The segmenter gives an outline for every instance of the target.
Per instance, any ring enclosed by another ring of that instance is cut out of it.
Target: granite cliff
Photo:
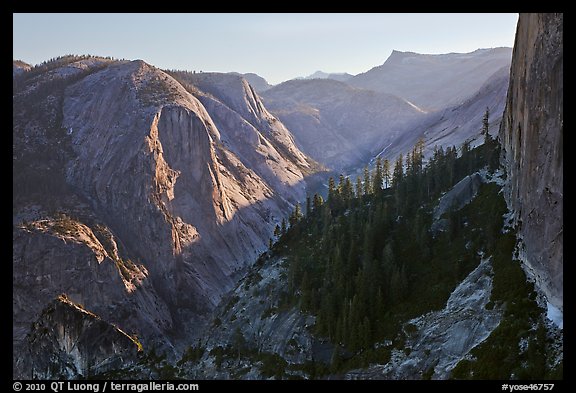
[[[13,288],[15,356],[30,344],[25,337],[38,333],[31,327],[48,303],[64,292],[72,302],[80,303],[103,320],[139,337],[146,350],[155,347],[170,354],[177,353],[182,339],[193,339],[206,315],[267,246],[273,228],[305,195],[305,176],[312,171],[312,162],[297,149],[283,124],[267,112],[247,82],[237,75],[225,80],[228,97],[216,97],[193,86],[185,87],[170,75],[142,61],[121,61],[83,56],[59,58],[14,76],[13,121],[14,190],[13,195]],[[24,360],[15,358],[14,377],[31,377]],[[209,82],[216,86],[224,74]],[[55,321],[65,328],[66,318]]]
[[[514,48],[506,106],[500,130],[502,153],[501,160],[508,174],[505,192],[506,201],[513,212],[513,221],[519,227],[520,255],[527,270],[545,295],[552,307],[563,310],[563,14],[520,14]]]

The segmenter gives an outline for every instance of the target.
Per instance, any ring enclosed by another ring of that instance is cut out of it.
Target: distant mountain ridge
[[[274,86],[269,84],[266,79],[257,74],[253,73],[243,73],[231,72],[228,74],[239,75],[241,76],[259,93],[263,92]]]
[[[393,140],[403,129],[412,125],[424,116],[423,112],[398,96],[353,87],[343,82],[329,79],[303,79],[287,81],[261,94],[265,104],[288,128],[294,136],[301,149],[315,159],[331,168],[338,170],[356,165],[377,152],[378,147]]]
[[[359,74],[350,79],[348,83],[354,86],[397,95],[406,99],[425,110],[436,110],[452,105],[461,103],[471,95],[475,93],[490,76],[499,69],[510,64],[512,55],[512,48],[500,47],[502,48],[481,49],[468,53],[454,53],[433,55],[410,52],[402,52],[394,50],[384,63],[364,73]]]
[[[331,79],[343,82],[345,82],[351,78],[353,77],[353,75],[348,73],[327,73],[319,70],[310,75],[303,78],[304,79]]]
[[[495,134],[504,106],[511,55],[511,48],[481,49],[465,54],[454,53],[439,55],[423,55],[411,52],[394,51],[384,64],[365,73],[353,77],[344,82],[327,79],[300,79],[284,82],[262,93],[263,100],[270,109],[292,132],[300,148],[318,161],[337,171],[362,165],[377,155],[394,160],[398,154],[408,152],[421,136],[425,139],[427,153],[431,152],[435,145],[446,147],[461,144],[466,140],[473,140],[479,138],[482,117],[488,106],[491,114],[491,134]]]

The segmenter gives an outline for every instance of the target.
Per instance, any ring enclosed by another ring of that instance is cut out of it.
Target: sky
[[[51,58],[67,54],[89,54],[134,60],[141,59],[160,68],[198,71],[256,73],[272,84],[312,74],[316,71],[361,73],[384,63],[393,50],[432,54],[456,52],[465,53],[481,48],[513,47],[518,14],[360,14],[319,14],[166,14],[71,14],[30,14],[13,14],[13,58],[35,65]]]

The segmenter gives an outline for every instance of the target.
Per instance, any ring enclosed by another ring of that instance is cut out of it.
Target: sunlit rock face
[[[27,79],[25,73],[15,79],[13,144],[14,174],[13,254],[14,354],[25,343],[31,322],[37,320],[45,305],[62,293],[130,334],[137,334],[145,348],[155,347],[172,355],[194,338],[207,315],[267,245],[275,226],[305,197],[305,176],[313,171],[313,162],[298,150],[288,130],[268,112],[249,84],[241,76],[218,74],[201,86],[210,94],[192,85],[186,88],[171,76],[142,61],[117,61],[95,58],[72,59]],[[15,361],[14,377],[24,376],[25,370]]]
[[[500,139],[503,148],[501,160],[508,174],[505,190],[506,201],[514,213],[514,221],[518,226],[518,236],[521,241],[520,257],[523,261],[527,270],[553,306],[559,310],[563,311],[563,14],[520,14],[512,62],[507,102],[500,130]]]

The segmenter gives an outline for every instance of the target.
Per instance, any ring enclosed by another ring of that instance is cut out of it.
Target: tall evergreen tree
[[[378,157],[376,161],[376,165],[374,174],[373,187],[375,193],[380,191],[382,188],[383,181],[382,162],[380,157]]]
[[[486,108],[482,122],[482,134],[485,135],[489,133],[489,115],[490,115],[488,106]]]
[[[388,159],[385,159],[383,165],[383,171],[384,187],[387,188],[389,187],[391,178],[391,172],[390,163]]]
[[[367,166],[365,166],[364,169],[364,195],[369,195],[372,193],[372,189],[370,176],[370,172]]]
[[[357,176],[356,181],[356,198],[361,198],[363,194],[363,190],[362,181],[360,176]]]
[[[419,173],[418,174],[422,173],[423,167],[424,152],[425,142],[423,137],[419,138],[419,139],[414,147],[413,154],[413,165],[415,173]]]
[[[397,158],[393,172],[392,181],[392,185],[395,187],[399,186],[403,178],[404,171],[403,166],[403,156],[401,153]]]
[[[291,228],[293,226],[301,220],[302,216],[301,208],[299,203],[297,203],[293,212],[289,219],[290,224]]]
[[[489,133],[489,117],[490,113],[488,107],[486,107],[485,113],[482,122],[482,134],[484,134],[485,139],[485,143],[486,143],[490,142],[491,138],[491,137]]]
[[[317,193],[315,193],[313,199],[313,208],[315,212],[318,211],[323,204],[324,203],[323,198],[322,196]]]
[[[334,203],[336,198],[336,187],[335,182],[333,177],[330,177],[328,181],[328,202],[330,203]]]
[[[342,192],[342,198],[345,203],[349,205],[349,204],[354,197],[354,191],[352,183],[349,177],[345,177],[344,184]]]

